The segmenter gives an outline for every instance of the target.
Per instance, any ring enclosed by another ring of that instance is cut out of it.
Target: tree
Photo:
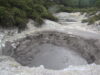
[[[0,26],[7,28],[10,27],[17,27],[21,29],[26,28],[26,24],[29,18],[33,19],[34,20],[39,24],[42,24],[43,23],[43,19],[48,18],[48,19],[52,19],[52,21],[54,17],[54,19],[56,18],[52,15],[51,14],[48,10],[48,9],[52,4],[53,6],[53,2],[49,0],[0,0]]]
[[[100,0],[96,0],[95,6],[99,8],[100,8]]]

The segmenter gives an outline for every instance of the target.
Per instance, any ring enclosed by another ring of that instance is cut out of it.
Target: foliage
[[[100,0],[96,0],[95,6],[99,8],[100,8]]]
[[[88,19],[85,19],[82,21],[84,23],[87,22],[89,25],[94,24],[95,22],[100,20],[100,13],[99,14],[96,14],[97,12],[93,12],[88,14]],[[94,15],[95,14],[95,15]]]
[[[80,8],[93,6],[95,2],[95,0],[52,0],[59,4],[63,4],[64,6],[71,7],[76,7]]]
[[[29,18],[33,19],[34,20],[35,20],[37,26],[42,24],[43,23],[43,19],[48,19],[55,20],[55,18],[48,10],[49,6],[53,4],[53,2],[46,0],[0,0],[0,26],[5,28],[14,27],[18,27],[20,29],[24,29],[26,28],[26,24]]]
[[[79,11],[83,12],[87,12],[90,13],[88,12],[98,11],[100,8],[100,0],[0,0],[0,26],[5,28],[18,27],[20,29],[25,29],[26,27],[26,23],[27,23],[29,18],[33,19],[36,23],[36,27],[37,25],[38,27],[42,25],[43,21],[43,19],[48,19],[52,20],[57,21],[57,18],[53,16],[51,12],[49,10],[51,6],[57,5],[59,9],[58,13],[59,11],[70,12],[75,12]],[[96,17],[96,20],[99,19],[99,17],[98,19],[96,15],[95,19]],[[92,21],[94,21],[93,18]]]
[[[85,12],[89,13],[92,12],[99,11],[100,9],[95,7],[82,8],[71,7],[67,7],[64,6],[60,7],[60,8],[58,12],[62,12],[60,11],[65,12],[80,12],[84,13]]]

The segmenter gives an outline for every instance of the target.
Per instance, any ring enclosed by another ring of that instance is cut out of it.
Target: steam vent
[[[79,36],[69,34],[57,31],[39,31],[41,32],[36,32],[32,35],[27,35],[27,37],[19,39],[13,42],[6,42],[5,46],[2,51],[3,55],[6,55],[12,57],[19,63],[23,66],[36,67],[40,67],[38,66],[42,65],[47,69],[60,70],[65,68],[69,66],[70,65],[78,66],[81,65],[85,65],[94,63],[96,64],[100,64],[100,42],[97,38],[97,40],[84,38]]]

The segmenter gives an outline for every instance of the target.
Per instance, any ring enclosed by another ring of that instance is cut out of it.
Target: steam
[[[54,14],[55,13],[59,11],[60,10],[60,6],[56,5],[52,6],[48,9],[50,13]]]

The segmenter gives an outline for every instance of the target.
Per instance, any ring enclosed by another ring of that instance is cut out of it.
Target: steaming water
[[[35,66],[44,65],[45,68],[52,69],[62,69],[68,67],[70,65],[86,65],[87,63],[87,61],[76,53],[72,51],[69,49],[63,48],[65,47],[60,47],[50,44],[43,44],[41,45],[36,47],[35,50],[36,48],[38,52],[39,51],[36,55],[33,56],[35,56],[32,62],[30,62],[32,63],[28,65],[31,66]]]

